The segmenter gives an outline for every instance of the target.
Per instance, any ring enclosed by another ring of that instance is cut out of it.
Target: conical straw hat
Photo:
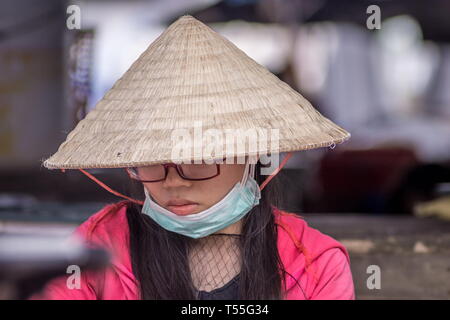
[[[329,146],[343,142],[350,137],[349,133],[323,116],[301,95],[218,33],[191,16],[184,15],[174,22],[149,46],[88,114],[68,135],[66,141],[61,144],[56,153],[42,164],[48,169],[78,169],[131,167],[170,162],[211,159],[296,151]],[[243,149],[236,146],[238,139],[226,139],[226,132],[233,132],[238,131],[258,130],[257,139],[268,143],[249,144]],[[174,145],[180,145],[180,131],[187,140],[183,140],[182,146],[192,152],[174,152]],[[207,132],[223,133],[222,137],[203,142]],[[198,144],[198,131],[203,133]]]

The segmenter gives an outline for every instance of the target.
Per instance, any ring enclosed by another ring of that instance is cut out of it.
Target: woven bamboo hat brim
[[[241,151],[225,138],[211,143],[224,151],[219,157],[213,153],[212,158],[235,157],[305,150],[342,143],[350,137],[349,133],[320,114],[307,100],[276,76],[248,56],[231,42],[192,16],[184,15],[168,27],[141,55],[87,115],[68,135],[55,154],[42,163],[48,169],[78,169],[131,167],[170,162],[211,158],[211,144],[193,145],[191,156],[184,154],[175,160],[173,154],[174,141],[172,136],[175,129],[185,129],[194,136],[194,129],[200,125],[203,132],[210,129],[223,130],[229,129],[244,130],[259,128],[266,130],[278,130],[278,143],[262,143],[254,147],[248,146],[245,151]]]

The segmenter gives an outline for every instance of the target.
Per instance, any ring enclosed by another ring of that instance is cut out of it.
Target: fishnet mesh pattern
[[[189,253],[189,262],[192,279],[194,286],[197,290],[209,292],[215,289],[222,287],[239,274],[241,265],[240,236],[231,234],[213,234],[206,237],[198,239],[194,239],[191,243]]]

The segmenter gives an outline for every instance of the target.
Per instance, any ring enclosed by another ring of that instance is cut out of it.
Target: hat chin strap
[[[137,200],[122,194],[112,189],[88,172],[82,169],[78,169],[89,178],[111,193],[117,196],[121,197],[139,205],[143,205],[145,201]],[[266,178],[260,186],[260,191],[262,191],[265,187],[278,173],[284,166],[292,155],[289,151],[277,169]],[[245,169],[245,173],[242,181],[246,181],[249,173],[254,177],[255,166],[254,164],[250,165],[250,172],[248,172],[248,162]],[[62,172],[65,172],[65,169],[61,169]]]

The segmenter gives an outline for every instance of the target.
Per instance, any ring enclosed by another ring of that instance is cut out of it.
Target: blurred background
[[[326,148],[297,152],[277,178],[283,185],[283,208],[300,214],[313,226],[343,242],[349,250],[358,299],[375,299],[450,298],[450,18],[450,2],[443,0],[396,0],[386,1],[344,0],[126,0],[78,1],[48,0],[1,0],[0,5],[0,235],[32,226],[43,231],[47,228],[70,230],[108,203],[121,200],[97,185],[77,170],[46,170],[40,163],[55,152],[66,136],[157,36],[181,15],[190,14],[225,36],[245,52],[307,98],[325,116],[353,134],[349,141],[332,149]],[[127,177],[122,170],[89,170],[118,192],[128,193]],[[366,282],[368,265],[379,265],[382,273],[382,289],[368,289]],[[371,4],[380,7],[380,28],[369,29],[366,22],[374,13],[366,11]],[[71,16],[70,5],[77,5],[80,10],[81,24],[79,29],[68,29],[67,23]]]

